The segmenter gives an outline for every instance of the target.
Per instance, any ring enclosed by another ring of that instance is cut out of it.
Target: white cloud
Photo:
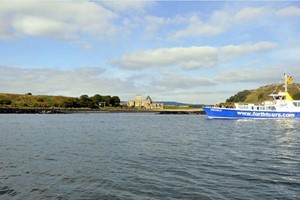
[[[256,85],[269,84],[278,83],[283,80],[282,79],[284,73],[298,77],[300,74],[297,65],[295,66],[289,66],[286,64],[272,64],[264,65],[263,67],[255,68],[251,67],[250,64],[244,67],[240,66],[237,70],[236,68],[230,69],[226,71],[221,72],[217,75],[214,77],[213,81],[220,83],[245,83],[247,84],[252,83],[256,83]]]
[[[96,94],[120,95],[128,93],[130,89],[134,88],[132,81],[125,81],[111,77],[105,76],[105,71],[103,68],[93,67],[85,67],[69,70],[60,70],[47,68],[45,69],[41,68],[37,69],[23,69],[12,67],[0,67],[0,91],[8,93],[25,93],[30,92],[34,94],[47,94],[54,95],[75,96],[79,96],[83,94],[93,95]]]
[[[258,19],[264,17],[262,16],[266,16],[269,11],[268,10],[268,9],[261,7],[247,7],[249,8],[245,8],[239,11],[233,16],[233,21],[234,19],[235,23],[241,23],[246,21]]]
[[[163,67],[169,67],[169,66],[182,68],[187,69],[206,68],[211,67],[215,67],[218,65],[231,60],[240,58],[242,56],[272,49],[278,46],[274,43],[268,42],[259,42],[254,44],[234,45],[230,45],[222,47],[216,47],[204,46],[184,47],[164,48],[140,52],[124,55],[122,58],[111,61],[111,65],[112,64],[119,67],[130,69],[154,68]]]
[[[220,58],[225,61],[231,60],[249,54],[261,52],[273,49],[277,47],[277,45],[276,43],[268,42],[260,42],[252,44],[236,45],[231,45],[225,46],[220,48]]]
[[[157,34],[161,34],[160,29],[165,29],[165,26],[171,27],[166,32],[165,38],[172,41],[176,41],[182,39],[194,37],[211,36],[218,35],[222,33],[226,32],[234,28],[235,29],[241,26],[247,26],[247,23],[254,23],[258,24],[261,23],[263,24],[274,23],[274,20],[282,19],[282,18],[290,16],[300,16],[300,7],[292,6],[281,9],[271,8],[273,7],[262,6],[264,7],[246,7],[242,9],[234,9],[225,8],[222,10],[218,10],[207,16],[202,13],[191,13],[181,14],[171,17],[164,18],[162,17],[159,18],[147,16],[145,21],[149,23],[146,27],[146,31],[151,30],[156,30]]]
[[[216,85],[216,83],[210,79],[202,77],[195,77],[180,75],[181,76],[175,75],[166,75],[160,80],[154,83],[155,85],[159,85],[160,87],[164,87],[170,90],[170,88],[173,88],[173,90],[183,89],[188,90],[200,87],[207,86],[211,86]]]
[[[113,22],[118,16],[113,12],[96,3],[87,1],[49,1],[45,2],[37,1],[30,1],[22,2],[18,1],[10,2],[6,2],[0,2],[0,39],[3,39],[26,36],[26,35],[33,36],[39,36],[52,37],[58,39],[65,39],[75,41],[84,40],[82,36],[90,37],[91,36],[99,38],[103,38],[117,34],[118,28]]]
[[[127,1],[104,1],[98,2],[109,8],[116,11],[125,12],[129,12],[133,11],[140,12],[144,12],[146,8],[151,6],[155,4],[155,2],[153,1],[135,0],[129,0],[131,1],[125,0]]]
[[[214,13],[213,13],[210,19],[206,22],[202,19],[201,18],[199,14],[197,13],[190,14],[186,16],[178,16],[169,19],[169,23],[172,24],[180,24],[184,26],[185,24],[185,27],[181,27],[178,29],[174,31],[168,33],[167,38],[170,40],[177,40],[183,38],[202,36],[206,36],[219,34],[221,33],[228,28],[229,24],[232,23],[231,19],[232,17],[227,13],[223,11],[219,11]]]
[[[178,66],[182,66],[186,68],[192,68],[196,64],[201,67],[205,67],[201,61],[201,59],[206,59],[206,56],[210,58],[216,56],[216,49],[211,47],[193,47],[185,48],[181,47],[167,48],[158,49],[135,53],[123,56],[121,59],[117,59],[111,62],[114,65],[130,69],[134,69],[147,68],[168,66],[173,65]],[[211,66],[216,63],[210,63]],[[192,62],[195,61],[195,63]],[[210,59],[213,60],[215,59]]]
[[[295,6],[291,6],[289,7],[288,7],[278,10],[277,14],[281,16],[287,16],[285,17],[294,16],[300,16],[300,8]]]
[[[186,26],[178,30],[173,31],[168,34],[168,39],[173,40],[177,40],[183,38],[202,36],[206,36],[215,35],[222,33],[226,31],[233,26],[241,24],[245,22],[257,19],[261,19],[265,15],[268,13],[266,8],[260,8],[248,7],[236,12],[227,10],[223,10],[215,11],[206,21],[201,18],[199,13],[194,13],[189,16],[180,16],[182,17],[177,16],[170,20],[174,22],[172,23],[177,23],[186,24]]]
[[[260,82],[265,81],[271,78],[272,79],[274,79],[274,74],[266,73],[269,71],[267,70],[261,69],[259,70],[251,68],[240,68],[237,70],[238,69],[233,69],[223,72],[222,72],[216,76],[214,80],[218,82],[227,83],[239,83],[243,82],[247,83],[252,82]]]
[[[28,35],[35,36],[44,36],[68,38],[69,37],[67,36],[71,34],[71,31],[67,31],[68,27],[65,27],[65,24],[59,21],[57,21],[45,18],[26,16],[22,16],[12,22],[12,27],[16,30],[17,30],[21,33]]]

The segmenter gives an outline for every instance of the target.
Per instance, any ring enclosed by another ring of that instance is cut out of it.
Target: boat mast
[[[285,86],[284,84],[285,92],[287,92],[287,81],[288,77],[286,73],[284,75],[284,80]]]

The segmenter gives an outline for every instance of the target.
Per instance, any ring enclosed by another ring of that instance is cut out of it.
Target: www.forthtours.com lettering
[[[277,113],[261,112],[254,112],[256,111],[250,112],[244,112],[240,111],[236,113],[239,115],[244,116],[261,117],[265,117],[278,118],[294,118],[295,116],[295,114],[293,113]]]

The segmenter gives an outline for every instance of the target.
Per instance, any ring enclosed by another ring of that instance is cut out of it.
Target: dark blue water
[[[207,120],[205,116],[193,115],[164,115],[137,113],[133,114],[129,113],[114,114],[105,113],[101,114],[34,115],[0,115],[0,199],[132,199],[136,200],[151,199],[300,199],[300,120]]]

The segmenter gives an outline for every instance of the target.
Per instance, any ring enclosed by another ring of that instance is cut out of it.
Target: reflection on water
[[[275,125],[276,125],[278,129],[282,130],[286,130],[293,129],[298,126],[296,125],[299,124],[299,119],[274,119]]]
[[[278,155],[276,155],[280,158],[283,163],[288,164],[296,164],[299,160],[296,159],[296,157],[295,153],[297,153],[297,144],[298,146],[297,138],[299,138],[299,120],[295,119],[290,119],[288,120],[275,120],[275,124],[277,129],[281,131],[277,133],[277,145],[281,147],[279,152],[278,150]],[[286,179],[291,179],[290,177],[286,177]]]

